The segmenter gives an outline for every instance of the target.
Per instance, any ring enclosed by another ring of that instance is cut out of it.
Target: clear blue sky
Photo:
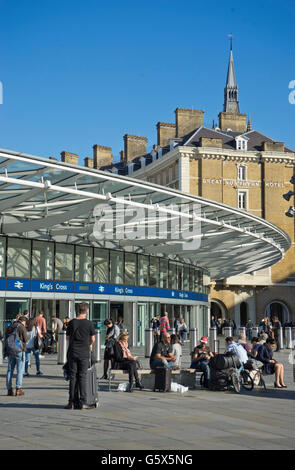
[[[289,103],[289,82],[295,79],[295,51],[294,44],[295,0],[202,1],[192,0],[114,0],[110,2],[95,0],[0,0],[0,78],[4,91],[3,102],[0,106],[0,147],[47,157],[54,156],[59,157],[62,150],[78,153],[81,159],[92,156],[92,145],[99,144],[112,147],[116,159],[123,148],[123,134],[128,133],[149,137],[148,147],[156,143],[156,125],[158,121],[175,122],[174,110],[179,106],[205,110],[205,123],[209,127],[222,109],[229,50],[227,34],[232,32],[236,38],[233,44],[235,67],[239,88],[240,110],[244,113],[250,112],[253,127],[295,149],[295,106]]]

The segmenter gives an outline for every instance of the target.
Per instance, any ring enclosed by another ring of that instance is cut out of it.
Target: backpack
[[[17,355],[24,350],[23,342],[21,340],[19,336],[18,327],[20,325],[15,325],[17,326],[12,326],[12,330],[11,331],[8,335],[5,341],[5,351],[8,356],[15,356]]]
[[[228,370],[221,370],[211,369],[210,367],[210,373],[209,390],[214,391],[224,391],[228,389]]]

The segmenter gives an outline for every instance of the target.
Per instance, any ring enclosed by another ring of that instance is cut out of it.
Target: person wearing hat
[[[204,336],[200,339],[200,344],[193,349],[192,356],[192,362],[190,366],[191,369],[195,369],[198,371],[204,372],[204,386],[208,389],[210,378],[210,372],[209,363],[210,359],[213,355],[208,344],[208,338]]]

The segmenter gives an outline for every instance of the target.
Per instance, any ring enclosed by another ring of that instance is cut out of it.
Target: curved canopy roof
[[[212,279],[220,279],[265,268],[281,260],[291,243],[287,234],[278,227],[262,219],[237,209],[212,201],[146,182],[93,169],[62,163],[54,159],[47,159],[0,149],[0,196],[1,234],[101,247],[122,249],[139,253],[152,254],[190,263],[208,270]]]

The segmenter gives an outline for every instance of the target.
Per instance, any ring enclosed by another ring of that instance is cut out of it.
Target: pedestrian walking
[[[167,333],[169,328],[170,328],[170,323],[168,318],[168,314],[166,311],[160,319],[160,341],[162,341],[162,337],[164,333]]]
[[[279,352],[281,348],[280,339],[280,330],[282,326],[277,316],[274,316],[272,324],[273,328],[274,339],[276,343],[276,352]]]
[[[251,319],[249,318],[245,326],[246,328],[246,334],[249,341],[253,340],[252,339],[252,329],[254,326],[254,325]]]
[[[5,336],[5,344],[4,355],[8,357],[8,365],[6,377],[7,396],[14,396],[12,385],[12,380],[15,367],[17,368],[16,383],[16,396],[20,396],[24,395],[22,388],[23,372],[25,359],[26,343],[28,338],[25,326],[27,319],[25,316],[20,316],[19,319],[8,327]]]
[[[41,333],[41,334],[46,333],[47,333],[46,319],[44,317],[44,312],[43,310],[39,310],[38,314],[35,318],[36,321],[35,322],[36,325],[39,329]]]
[[[52,325],[52,331],[54,339],[56,343],[56,352],[58,352],[58,343],[59,335],[63,330],[63,323],[57,316],[53,316],[51,317]]]
[[[42,337],[41,333],[38,328],[35,324],[35,319],[33,318],[28,320],[27,327],[27,332],[28,340],[26,344],[25,359],[25,365],[24,376],[28,377],[29,375],[28,368],[31,355],[32,351],[35,357],[36,371],[36,375],[43,375],[40,369],[40,359],[39,357],[40,351],[39,347],[35,347],[37,342],[36,339],[38,335],[41,339]]]
[[[180,336],[182,347],[184,344],[184,342],[186,338],[187,332],[187,326],[183,318],[180,319],[180,324],[178,330]]]

